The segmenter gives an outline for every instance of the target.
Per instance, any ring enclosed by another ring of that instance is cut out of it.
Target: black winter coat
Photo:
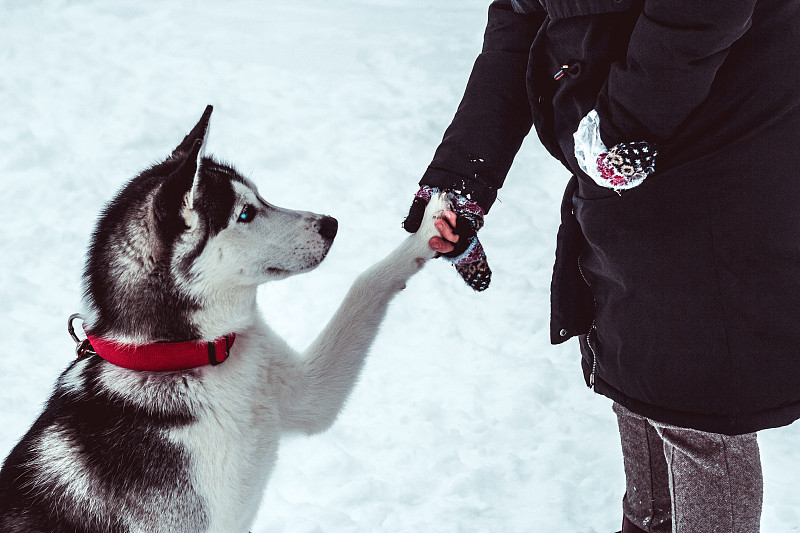
[[[420,184],[466,190],[488,211],[525,136],[533,123],[544,146],[573,173],[564,197],[552,287],[551,334],[554,344],[579,334],[587,385],[637,413],[663,422],[713,432],[737,434],[789,424],[800,416],[800,291],[800,3],[795,0],[742,0],[738,2],[657,0],[497,0],[490,6],[483,50],[477,60],[459,108]],[[581,119],[594,108],[599,114],[604,145],[644,140],[660,146],[655,172],[637,187],[618,193],[595,184],[576,164],[572,137]],[[554,75],[564,68],[566,74],[555,81]]]

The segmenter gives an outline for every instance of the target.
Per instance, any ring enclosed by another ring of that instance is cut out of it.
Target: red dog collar
[[[175,342],[160,342],[143,345],[134,345],[122,344],[116,341],[96,337],[87,332],[87,339],[91,346],[87,348],[86,353],[92,351],[108,362],[120,367],[134,370],[157,371],[173,371],[190,369],[208,365],[217,365],[225,361],[230,356],[230,349],[235,340],[235,333],[230,334],[209,342],[197,341]]]
[[[88,338],[81,340],[76,334],[73,325],[74,320],[85,320],[81,314],[75,313],[68,318],[67,328],[70,335],[76,343],[76,353],[79,359],[95,353],[110,363],[126,369],[150,371],[174,371],[191,369],[207,365],[218,365],[226,360],[235,341],[235,332],[209,342],[197,341],[173,342],[159,342],[143,345],[131,345],[94,336],[84,328]]]

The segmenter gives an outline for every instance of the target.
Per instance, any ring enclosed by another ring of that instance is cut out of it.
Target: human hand
[[[483,291],[490,285],[491,273],[484,250],[477,237],[477,232],[483,225],[483,209],[474,201],[452,191],[448,191],[447,197],[452,210],[445,211],[440,219],[434,223],[441,236],[432,237],[429,241],[430,248],[443,256],[452,263],[463,280],[476,291]],[[438,190],[423,185],[416,195],[403,225],[407,232],[414,233],[419,229],[426,206],[433,194],[438,193]]]
[[[440,235],[430,239],[429,245],[432,249],[440,254],[446,254],[454,251],[456,244],[460,241],[460,236],[452,229],[456,226],[457,220],[457,214],[453,211],[444,211],[442,214],[442,219],[437,220],[434,224],[435,228],[439,231]]]

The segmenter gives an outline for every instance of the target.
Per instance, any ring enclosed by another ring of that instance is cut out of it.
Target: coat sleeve
[[[472,198],[487,212],[493,203],[520,146],[532,125],[531,113],[526,86],[526,72],[531,45],[545,16],[543,11],[526,14],[517,0],[497,0],[491,4],[482,52],[475,62],[462,100],[451,124],[447,129],[430,165],[419,183],[437,188],[458,190]]]
[[[708,95],[717,71],[726,58],[730,48],[750,27],[756,0],[743,0],[732,2],[720,2],[716,0],[646,0],[642,14],[636,24],[629,43],[626,61],[613,64],[606,84],[598,98],[596,109],[600,118],[600,131],[606,146],[613,146],[620,142],[642,140],[658,143],[666,143],[680,126]]]

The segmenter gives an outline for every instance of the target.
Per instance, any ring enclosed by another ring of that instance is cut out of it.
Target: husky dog
[[[42,414],[9,455],[0,472],[0,530],[4,533],[55,533],[246,532],[253,521],[275,462],[281,434],[294,432],[312,434],[324,431],[333,423],[352,388],[391,299],[434,253],[427,241],[438,234],[433,222],[449,204],[443,195],[431,199],[422,228],[382,260],[358,277],[334,317],[303,355],[296,353],[262,321],[255,300],[258,285],[314,269],[325,257],[337,232],[337,221],[331,217],[279,208],[264,201],[248,178],[203,154],[212,106],[168,158],[132,179],[105,208],[94,232],[85,267],[84,329],[90,334],[78,358],[60,376]],[[208,351],[208,364],[171,367],[177,348],[188,344]],[[162,354],[167,366],[148,360],[151,348]],[[120,365],[109,362],[115,349],[124,355]],[[125,354],[140,353],[138,359],[125,358]]]

